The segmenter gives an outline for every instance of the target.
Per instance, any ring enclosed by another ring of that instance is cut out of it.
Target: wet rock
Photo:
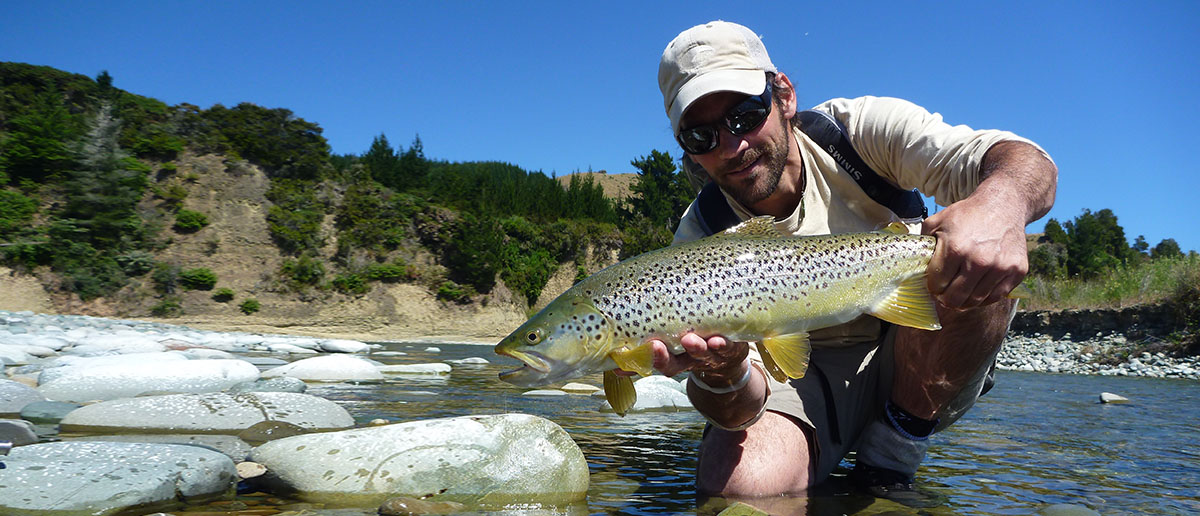
[[[0,497],[0,513],[89,514],[105,515],[148,504],[176,504],[181,500],[222,494],[230,491],[236,479],[233,461],[220,453],[198,447],[163,444],[107,443],[77,441],[38,444],[16,448],[4,460],[6,466],[2,479],[4,496]]]
[[[280,421],[263,421],[253,425],[238,433],[238,437],[254,446],[258,446],[266,442],[274,440],[309,433],[304,428],[296,424]]]
[[[487,359],[480,357],[467,357],[467,358],[452,360],[446,361],[453,364],[462,365],[486,365],[490,363]]]
[[[23,408],[30,403],[44,401],[45,397],[35,389],[16,381],[5,379],[0,379],[0,415],[9,414],[19,414]]]
[[[266,478],[306,499],[318,500],[328,497],[352,497],[379,502],[390,496],[410,496],[434,502],[449,501],[480,504],[535,503],[565,503],[584,499],[588,485],[588,468],[581,451],[561,427],[543,418],[522,414],[506,414],[429,420],[287,438],[267,443],[255,449],[251,460],[264,464],[270,472]]]
[[[38,442],[38,438],[34,430],[32,423],[24,420],[14,419],[0,419],[0,441],[10,442],[13,446],[20,446],[32,444]]]
[[[303,380],[291,377],[282,376],[278,377],[261,379],[250,382],[244,382],[231,387],[228,391],[232,393],[255,392],[285,392],[302,393],[306,391],[308,386]]]
[[[66,415],[80,406],[79,404],[63,402],[49,401],[37,401],[26,405],[20,412],[20,418],[36,424],[58,424]]]
[[[569,393],[586,394],[590,394],[602,390],[601,388],[593,385],[584,384],[575,382],[570,382],[561,387],[561,390]]]
[[[379,507],[378,514],[382,516],[416,516],[429,514],[433,515],[442,514],[451,514],[463,511],[466,505],[455,502],[436,502],[409,497],[390,498]]]
[[[36,361],[36,358],[24,351],[24,347],[10,345],[0,344],[0,364],[17,365],[23,365]]]
[[[236,463],[236,471],[239,478],[244,479],[255,478],[261,476],[267,472],[267,468],[261,464],[248,461]]]
[[[160,343],[135,331],[124,331],[111,334],[101,334],[93,336],[63,351],[65,353],[78,356],[90,356],[158,352],[166,351],[167,347]]]
[[[565,396],[568,394],[562,390],[552,389],[534,389],[522,393],[523,396]]]
[[[262,372],[262,378],[270,378],[284,376],[310,381],[374,380],[384,378],[376,366],[360,357],[348,355],[330,355],[304,359]]]
[[[124,363],[96,366],[71,366],[53,375],[53,379],[48,382],[42,381],[38,389],[46,398],[57,401],[72,401],[107,400],[135,396],[143,392],[162,391],[186,393],[200,393],[221,391],[242,382],[256,380],[259,376],[258,368],[242,360],[190,360],[168,361],[154,361],[152,367],[147,367],[144,362]],[[42,379],[53,371],[47,370],[42,373]]]
[[[377,367],[378,371],[385,374],[422,375],[439,375],[448,374],[452,371],[452,367],[448,364],[442,363],[427,363],[421,364],[387,365]]]
[[[433,346],[431,346],[424,349],[425,352],[434,353],[440,353],[441,349],[437,347]]]
[[[1128,403],[1129,399],[1119,395],[1107,392],[1102,392],[1099,396],[1100,403]]]
[[[318,354],[317,350],[300,347],[290,343],[284,343],[273,343],[266,346],[268,350],[274,353],[299,354]]]
[[[112,400],[81,407],[67,415],[61,422],[62,432],[92,432],[131,431],[185,433],[218,433],[235,434],[257,423],[270,420],[294,424],[309,430],[332,430],[348,428],[354,425],[352,417],[341,407],[332,401],[305,394],[273,392],[235,394],[221,393],[183,394]]]

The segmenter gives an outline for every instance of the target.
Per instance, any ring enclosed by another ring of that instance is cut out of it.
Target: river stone
[[[554,389],[534,389],[522,393],[523,396],[565,396],[568,394],[562,390]]]
[[[601,390],[601,388],[593,385],[584,384],[576,382],[571,382],[562,386],[561,390],[569,393],[586,394],[591,394]]]
[[[460,365],[480,365],[478,366],[486,365],[490,363],[487,359],[480,357],[467,357],[467,358],[452,360],[448,360],[447,362]]]
[[[248,457],[252,449],[252,445],[235,436],[227,435],[192,434],[121,434],[119,435],[107,435],[80,437],[68,439],[74,441],[137,443],[177,444],[201,447],[222,453],[235,462],[241,461]]]
[[[582,452],[563,429],[549,420],[523,413],[426,420],[328,433],[305,435],[272,441],[254,449],[252,460],[268,467],[267,479],[308,500],[365,503],[379,503],[388,497],[411,496],[435,502],[447,501],[495,506],[513,503],[537,503],[558,504],[582,500],[586,496],[589,472]]]
[[[330,355],[303,359],[262,372],[262,378],[270,378],[284,376],[310,381],[375,380],[384,378],[375,365],[357,356],[345,355]]]
[[[297,425],[291,423],[280,421],[263,421],[253,425],[238,433],[238,437],[252,446],[258,446],[269,441],[308,433],[305,429]]]
[[[23,350],[24,346],[9,345],[5,344],[0,344],[0,364],[7,364],[18,365],[29,364],[37,359]]]
[[[322,351],[334,353],[366,353],[370,351],[371,346],[360,341],[336,339],[321,340],[319,344]]]
[[[318,351],[311,349],[305,348],[289,343],[273,343],[266,346],[268,350],[275,353],[300,354],[317,354]]]
[[[108,400],[134,396],[145,392],[164,391],[182,393],[199,393],[221,391],[242,382],[256,380],[259,376],[259,370],[250,363],[240,360],[188,360],[184,361],[161,361],[148,368],[141,364],[117,364],[95,367],[72,367],[70,372],[40,385],[39,390],[49,399],[59,401],[71,401]]]
[[[152,352],[150,353],[137,353],[118,355],[108,355],[84,357],[80,356],[63,356],[45,363],[38,378],[39,384],[49,383],[61,377],[68,376],[90,368],[116,366],[154,368],[161,362],[181,362],[189,359],[179,352]]]
[[[28,421],[17,419],[0,419],[0,441],[8,442],[15,446],[22,446],[37,443],[39,439],[34,431],[33,424]]]
[[[181,394],[112,400],[84,406],[68,414],[61,422],[62,432],[119,432],[139,431],[151,433],[215,433],[236,434],[262,421],[280,421],[294,424],[309,430],[334,430],[352,427],[355,423],[347,411],[332,401],[305,394],[273,392],[235,394],[221,393]]]
[[[1100,516],[1099,512],[1084,506],[1072,504],[1054,504],[1041,508],[1037,514],[1041,516]]]
[[[1099,401],[1102,403],[1127,403],[1129,402],[1128,398],[1115,394],[1107,392],[1102,392],[1099,396]]]
[[[72,347],[62,351],[65,353],[78,356],[89,356],[121,354],[159,352],[166,351],[166,347],[158,342],[135,332],[127,333],[121,332],[114,334],[103,334],[91,337]]]
[[[58,424],[65,415],[80,407],[79,404],[63,402],[49,401],[38,401],[25,405],[20,412],[20,418],[36,424]]]
[[[30,403],[44,401],[45,397],[35,389],[24,384],[16,381],[5,379],[0,379],[0,415],[20,413],[23,408]]]
[[[302,393],[306,391],[308,386],[304,381],[297,378],[282,376],[278,377],[261,379],[250,382],[244,382],[231,387],[228,391],[232,393],[251,392],[287,392]]]
[[[377,368],[381,373],[390,374],[415,375],[439,375],[451,373],[452,368],[449,364],[441,363],[426,363],[421,364],[386,365]]]
[[[691,409],[692,406],[680,383],[661,375],[652,375],[640,379],[634,382],[634,386],[637,393],[636,403],[627,412],[658,411],[667,411]],[[611,411],[611,407],[606,400],[604,409]]]
[[[177,504],[180,498],[191,499],[229,493],[237,480],[233,461],[221,453],[194,446],[159,444],[92,442],[73,441],[38,444],[16,448],[4,460],[7,467],[0,476],[0,514],[73,514],[110,515],[148,504]]]

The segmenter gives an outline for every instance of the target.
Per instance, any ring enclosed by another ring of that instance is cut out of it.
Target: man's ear
[[[787,75],[782,72],[777,72],[774,78],[774,82],[773,87],[775,87],[783,93],[781,100],[782,106],[781,112],[785,120],[791,120],[797,112],[797,98],[795,89]]]

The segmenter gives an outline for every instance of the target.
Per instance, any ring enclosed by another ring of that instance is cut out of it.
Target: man
[[[831,114],[845,126],[850,142],[869,167],[890,183],[933,196],[946,209],[921,221],[908,221],[912,230],[939,238],[926,275],[944,329],[934,332],[887,325],[870,316],[812,333],[812,364],[805,378],[779,384],[763,372],[757,351],[747,343],[727,341],[720,336],[687,334],[681,339],[687,353],[673,357],[661,342],[654,342],[655,368],[670,376],[689,370],[688,394],[694,405],[711,423],[701,444],[697,478],[699,492],[729,496],[757,496],[800,492],[826,478],[848,451],[858,450],[852,480],[876,495],[902,500],[913,493],[913,476],[926,451],[930,435],[954,422],[978,397],[1016,306],[1006,296],[1027,274],[1024,226],[1047,213],[1053,202],[1058,169],[1037,145],[1005,131],[979,131],[943,123],[941,117],[900,99],[865,97],[829,100],[815,108]],[[671,126],[689,161],[717,185],[739,219],[772,214],[780,231],[795,235],[872,231],[900,218],[868,196],[834,159],[794,125],[798,102],[792,80],[774,67],[759,37],[742,25],[717,21],[685,30],[666,47],[660,63],[659,82]],[[695,201],[684,215],[675,236],[675,244],[705,236]]]

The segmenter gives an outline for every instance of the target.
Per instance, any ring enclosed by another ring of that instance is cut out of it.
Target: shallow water
[[[795,514],[1032,514],[1052,504],[1070,504],[1108,514],[1200,514],[1200,383],[1194,381],[1060,375],[1000,371],[996,387],[956,425],[940,435],[918,475],[922,487],[945,498],[943,505],[922,512],[851,493],[839,477],[813,491],[806,497],[761,501]],[[402,357],[371,357],[386,363],[422,363],[478,356],[497,363],[481,366],[455,366],[448,378],[398,377],[385,383],[313,384],[308,392],[340,403],[362,424],[379,417],[394,422],[465,415],[522,412],[549,418],[567,430],[583,450],[592,472],[587,503],[563,509],[568,513],[657,515],[666,514],[713,514],[725,507],[727,500],[697,500],[692,483],[703,418],[693,411],[638,413],[622,417],[599,411],[603,398],[590,396],[524,397],[522,389],[500,382],[495,376],[517,362],[492,355],[490,347],[438,343],[441,353],[424,352],[429,343],[415,344],[389,344],[387,349],[409,353]],[[375,514],[375,508],[334,511],[278,499],[265,500],[261,494],[242,496],[236,502],[189,507],[188,511],[226,511],[247,503],[259,510],[306,509],[309,514]],[[1130,397],[1130,404],[1106,405],[1097,403],[1102,390]],[[599,377],[583,381],[599,385]]]

